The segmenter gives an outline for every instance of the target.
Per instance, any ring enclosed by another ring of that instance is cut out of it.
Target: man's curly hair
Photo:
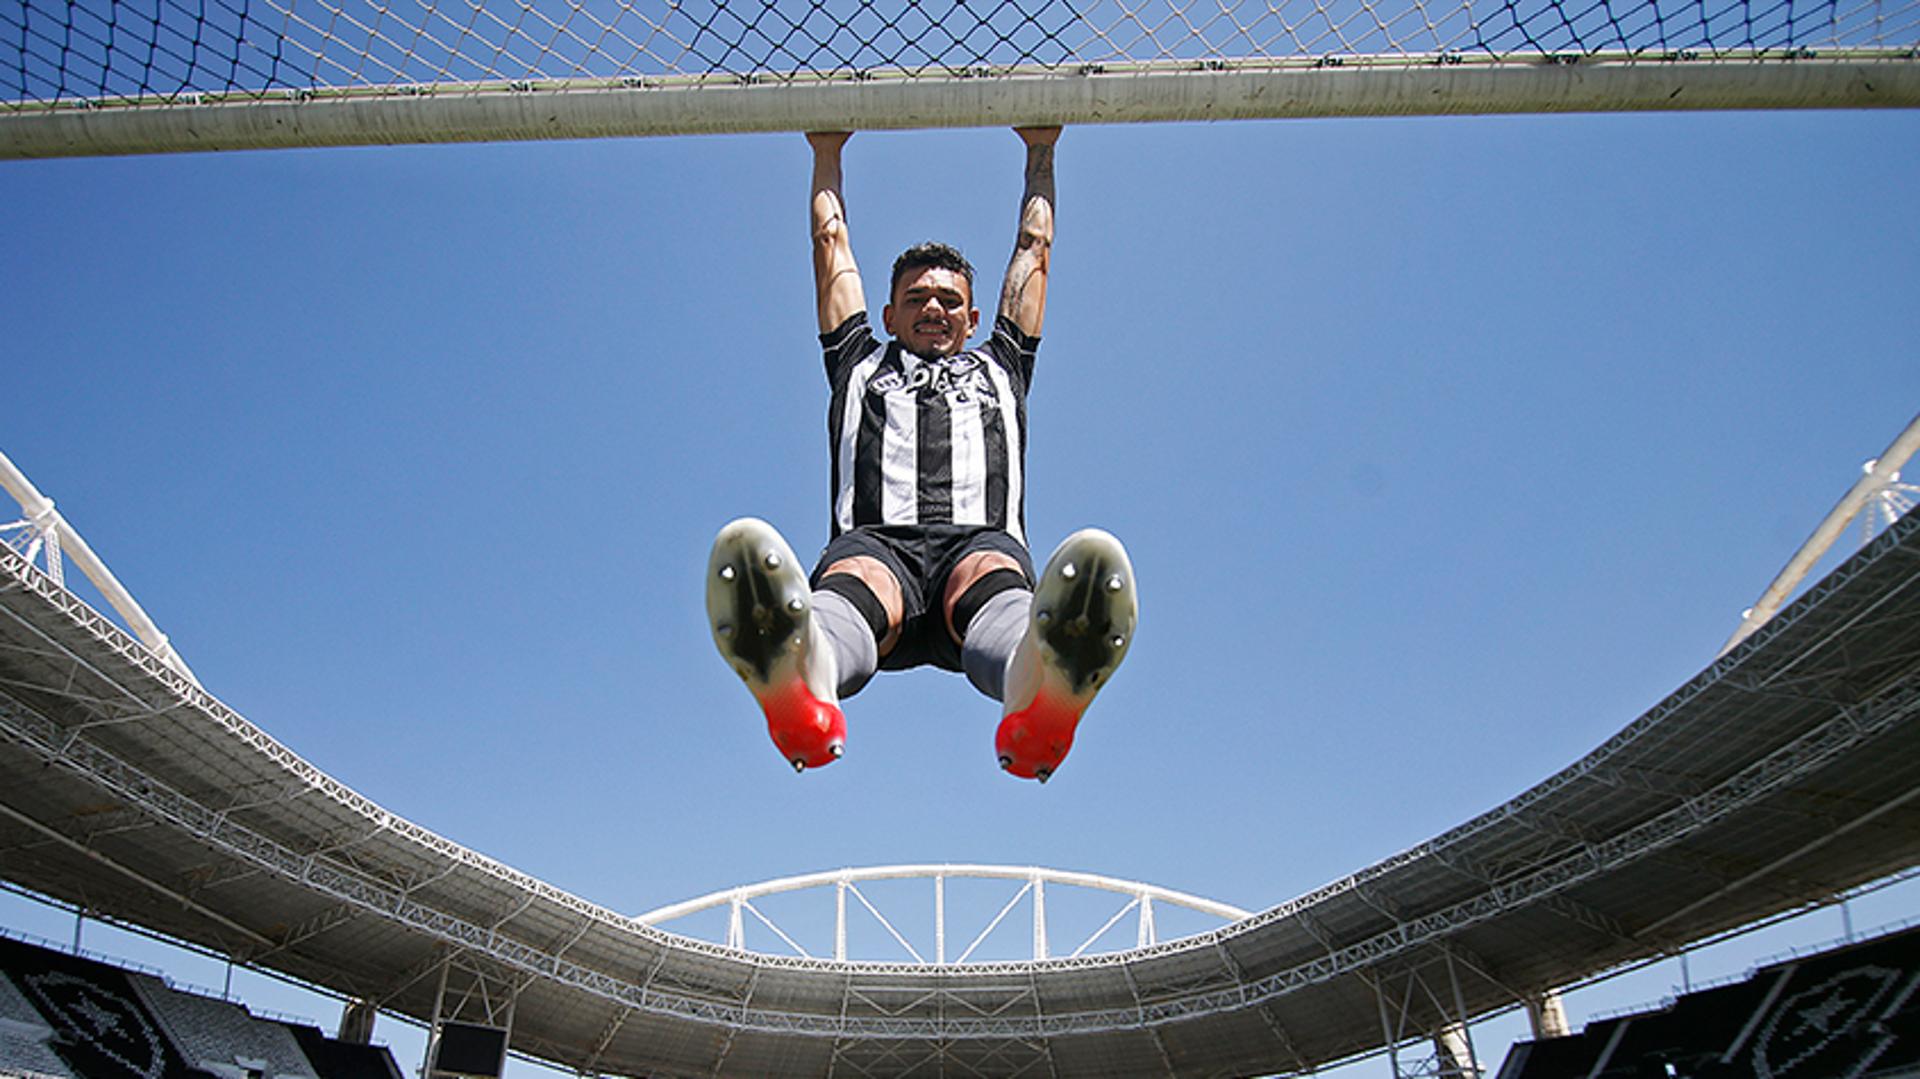
[[[929,241],[914,245],[902,253],[893,264],[889,292],[889,298],[896,292],[900,281],[913,271],[929,268],[944,269],[959,273],[966,279],[970,294],[973,289],[975,273],[971,264],[956,247],[936,241]]]

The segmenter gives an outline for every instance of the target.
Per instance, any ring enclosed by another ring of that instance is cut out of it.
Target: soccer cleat
[[[996,749],[1002,768],[1015,776],[1047,782],[1070,749],[1080,717],[1120,663],[1129,649],[1138,617],[1134,575],[1124,548],[1116,538],[1098,529],[1086,529],[1072,535],[1051,555],[1036,587],[1027,632],[1016,648],[1008,670],[1004,715],[996,735]]]
[[[784,758],[798,771],[831,763],[844,755],[845,722],[835,694],[838,680],[833,653],[811,615],[811,590],[790,547],[769,523],[744,517],[725,526],[714,540],[706,582],[706,605],[715,646],[747,686],[766,715],[769,734]]]

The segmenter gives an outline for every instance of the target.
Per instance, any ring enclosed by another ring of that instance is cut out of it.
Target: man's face
[[[883,308],[883,325],[908,351],[923,357],[952,356],[962,351],[978,324],[980,313],[971,305],[971,288],[964,275],[956,271],[933,267],[909,268],[901,278],[890,303]]]

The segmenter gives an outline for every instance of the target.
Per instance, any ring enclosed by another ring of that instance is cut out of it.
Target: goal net
[[[840,128],[888,128],[1263,117],[1677,108],[1913,106],[1920,103],[1920,0],[8,0],[0,3],[0,157],[286,146]]]

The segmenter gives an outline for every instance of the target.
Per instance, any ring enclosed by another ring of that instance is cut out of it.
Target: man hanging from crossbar
[[[828,764],[843,755],[847,728],[838,702],[858,692],[877,671],[928,665],[964,673],[981,692],[1003,703],[994,747],[1004,770],[1045,782],[1069,751],[1081,715],[1131,646],[1137,611],[1133,571],[1121,543],[1097,528],[1079,531],[1060,544],[1036,582],[1024,530],[1026,403],[1045,309],[1054,227],[1054,151],[1060,128],[1017,128],[1027,152],[1017,240],[989,337],[979,349],[966,347],[981,321],[973,302],[973,268],[957,249],[937,242],[915,245],[896,259],[880,321],[890,341],[874,336],[849,237],[842,190],[841,153],[850,133],[809,133],[813,154],[811,233],[819,326],[831,394],[828,419],[832,472],[832,536],[809,579],[779,531],[749,517],[728,524],[714,541],[707,576],[707,609],[715,644],[763,708],[772,740],[797,771]]]

